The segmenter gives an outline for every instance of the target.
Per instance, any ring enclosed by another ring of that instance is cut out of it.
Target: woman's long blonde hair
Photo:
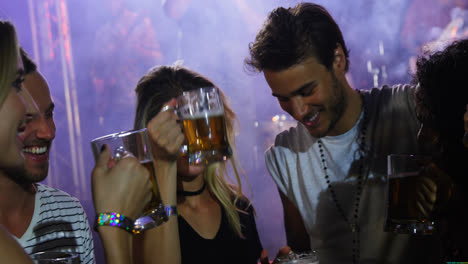
[[[137,96],[137,103],[134,128],[138,129],[146,127],[148,123],[160,110],[165,102],[182,94],[182,92],[204,87],[216,87],[212,82],[205,77],[182,66],[159,66],[151,69],[140,79],[135,89]],[[233,154],[230,160],[235,177],[235,184],[230,184],[229,179],[226,162],[220,162],[211,164],[203,171],[203,176],[208,188],[222,206],[226,214],[229,223],[235,233],[242,237],[241,227],[238,212],[244,212],[236,207],[236,203],[239,198],[243,198],[240,176],[241,173],[237,153],[235,146],[235,127],[237,120],[235,113],[234,113],[221,90],[217,87],[223,100],[228,138],[229,143],[233,151]]]
[[[15,79],[18,67],[18,58],[19,54],[18,47],[18,43],[14,26],[9,22],[0,20],[0,106],[2,105],[5,99],[10,92],[10,88],[12,84]]]

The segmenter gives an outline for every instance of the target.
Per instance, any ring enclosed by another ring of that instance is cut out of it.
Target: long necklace
[[[352,255],[353,263],[358,263],[360,258],[360,230],[358,222],[360,200],[362,191],[362,184],[364,169],[364,160],[366,151],[365,146],[365,141],[367,129],[368,118],[367,107],[364,99],[361,93],[358,91],[361,97],[363,113],[363,117],[360,123],[358,133],[358,138],[357,138],[359,147],[358,150],[359,160],[360,158],[357,180],[357,184],[355,196],[354,213],[352,222],[346,215],[342,207],[337,198],[336,193],[332,185],[328,174],[327,169],[322,140],[318,139],[318,144],[326,182],[333,201],[342,218],[348,225],[353,235],[353,242]]]

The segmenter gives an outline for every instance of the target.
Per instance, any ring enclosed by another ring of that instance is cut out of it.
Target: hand
[[[445,205],[447,201],[451,199],[452,193],[451,180],[449,176],[434,163],[432,162],[423,166],[420,172],[420,175],[417,180],[418,181],[416,186],[415,195],[414,203],[409,202],[410,212],[416,212],[420,218],[426,218],[436,210]]]
[[[418,177],[418,183],[416,186],[415,194],[415,198],[411,200],[408,204],[410,212],[416,213],[417,217],[421,219],[426,219],[433,211],[436,202],[437,196],[437,185],[434,180],[430,178],[425,176],[420,176],[422,177]]]
[[[281,247],[278,252],[274,261],[272,262],[274,263],[276,262],[278,257],[282,257],[286,256],[292,252],[291,248],[288,246],[283,246],[285,247]],[[260,259],[260,263],[263,264],[267,264],[271,263],[269,261],[267,250],[263,249],[261,253]]]
[[[118,162],[113,161],[111,157],[111,152],[107,144],[99,156],[95,166],[92,172],[92,184],[93,200],[96,213],[113,212],[119,213],[129,217],[134,220],[143,212],[143,208],[147,205],[151,198],[152,194],[152,185],[149,171],[139,163],[139,161],[130,155],[125,156]]]
[[[158,113],[147,125],[147,129],[152,142],[152,151],[153,157],[157,160],[162,160],[175,161],[179,156],[179,151],[185,139],[185,138],[178,116],[172,111],[166,110]],[[176,100],[172,99],[162,107],[169,106],[174,107],[176,104]]]

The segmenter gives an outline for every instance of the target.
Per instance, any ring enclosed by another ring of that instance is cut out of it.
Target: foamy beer
[[[207,87],[183,92],[183,94],[177,98],[177,107],[179,116],[183,120],[184,130],[187,142],[188,151],[184,154],[188,156],[189,164],[207,164],[213,162],[225,160],[233,154],[229,144],[226,129],[226,124],[222,99],[216,87]]]
[[[101,148],[104,144],[108,145],[112,152],[112,156],[116,162],[128,154],[133,155],[150,173],[153,189],[153,194],[150,202],[145,207],[143,215],[136,219],[134,228],[136,232],[140,232],[150,228],[158,226],[165,222],[168,219],[163,202],[162,202],[156,178],[149,140],[146,128],[138,130],[121,132],[97,138],[91,141],[92,148],[95,159],[97,161]]]
[[[418,188],[422,181],[421,177],[426,177],[421,172],[424,165],[430,164],[430,157],[411,155],[397,155],[393,154],[388,156],[388,171],[387,194],[387,213],[384,231],[409,234],[431,234],[434,232],[435,222],[431,215],[424,217],[415,205],[418,198],[417,192]]]

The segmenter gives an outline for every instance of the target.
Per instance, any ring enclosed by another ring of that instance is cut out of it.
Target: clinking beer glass
[[[153,195],[149,203],[145,207],[143,215],[136,219],[134,224],[135,232],[140,232],[160,225],[168,220],[164,205],[161,199],[154,168],[149,139],[146,128],[138,130],[128,131],[107,135],[91,141],[92,148],[95,160],[97,160],[103,145],[108,145],[112,153],[112,157],[117,162],[126,155],[130,154],[134,156],[150,173],[151,180],[153,185]]]
[[[232,151],[228,142],[223,102],[218,90],[216,87],[206,87],[183,92],[177,99],[177,111],[179,116],[183,122],[184,130],[187,142],[187,145],[183,147],[183,155],[187,155],[190,164],[208,164],[212,162],[223,161],[232,156]]]
[[[387,208],[387,213],[384,231],[409,234],[432,234],[435,230],[437,222],[436,216],[438,211],[450,198],[452,189],[450,178],[437,167],[436,157],[413,155],[401,155],[393,154],[388,156]],[[427,207],[427,197],[435,196],[435,201],[429,209]],[[436,185],[435,191],[427,187],[428,181]],[[426,212],[422,213],[421,207]]]

